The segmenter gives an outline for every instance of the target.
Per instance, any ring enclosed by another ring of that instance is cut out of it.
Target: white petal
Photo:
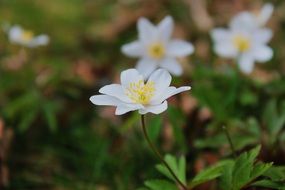
[[[218,43],[214,45],[214,49],[215,53],[222,57],[228,58],[232,58],[236,57],[238,53],[237,49],[233,46],[232,42],[228,42],[227,41],[219,43]]]
[[[18,41],[21,37],[22,33],[22,28],[18,26],[14,26],[10,28],[9,32],[8,36],[9,34],[9,40],[14,42]]]
[[[139,34],[139,39],[143,42],[147,42],[152,40],[153,36],[156,32],[157,29],[156,28],[150,21],[145,18],[140,18],[138,21],[137,26]]]
[[[192,54],[194,52],[194,48],[192,44],[188,42],[181,40],[171,40],[167,47],[167,53],[169,56],[178,57],[183,57]]]
[[[229,30],[220,28],[215,28],[217,29],[213,29],[210,33],[211,37],[213,40],[213,41],[218,42],[220,42],[224,40],[229,40],[230,38],[230,36],[231,32]]]
[[[149,76],[157,67],[157,62],[154,60],[149,59],[145,58],[139,60],[136,66],[136,68],[139,72],[139,73],[143,75],[145,79],[149,77]]]
[[[249,12],[245,12],[247,11],[240,13],[233,18],[230,23],[230,28],[236,30],[248,30],[254,29],[258,27],[258,23],[256,21],[256,17],[254,16]]]
[[[129,106],[124,104],[120,105],[116,108],[115,115],[121,115],[131,111],[137,110],[142,108],[142,106],[136,105]]]
[[[145,108],[139,110],[140,115],[141,114],[145,114],[149,112],[155,114],[159,114],[163,112],[167,109],[168,106],[167,101],[165,101],[161,104],[157,105],[146,106]]]
[[[143,43],[142,45],[139,41],[136,41],[129,43],[122,46],[121,50],[124,54],[129,56],[132,57],[138,57],[143,56],[144,52],[144,50]]]
[[[161,61],[159,66],[167,70],[172,74],[178,76],[182,74],[182,68],[180,64],[179,64],[175,58],[168,58],[164,59]]]
[[[169,98],[170,98],[170,97],[182,92],[190,90],[192,88],[189,86],[183,86],[178,88],[174,87],[169,87],[169,88],[165,93],[163,97],[164,100],[165,98],[165,100]]]
[[[256,47],[253,52],[254,56],[255,59],[259,62],[265,62],[270,60],[271,58],[272,60],[273,54],[273,50],[269,47],[264,45],[262,46]]]
[[[241,71],[247,74],[251,73],[253,69],[254,65],[254,61],[253,57],[252,57],[249,55],[244,54],[246,55],[241,55],[241,56],[238,61],[238,64]]]
[[[36,37],[35,36],[35,40],[36,40],[38,45],[47,45],[49,42],[49,36],[44,34],[43,34],[41,35],[40,35]]]
[[[121,71],[121,75],[120,77],[121,83],[123,87],[123,88],[127,88],[131,82],[132,83],[135,82],[135,83],[141,80],[143,80],[143,76],[135,69],[130,69],[126,70],[122,72]]]
[[[117,106],[117,105],[121,104],[121,101],[118,99],[114,97],[106,95],[93,95],[95,96],[91,96],[89,100],[94,104],[97,105],[102,105],[113,106]]]
[[[273,33],[271,29],[266,29],[262,28],[264,29],[259,29],[255,31],[253,37],[256,43],[262,43],[260,44],[268,43],[271,39],[273,35]]]
[[[30,40],[29,42],[25,43],[26,46],[32,48],[39,46],[47,45],[49,41],[49,37],[46,35],[40,35]]]
[[[125,94],[124,90],[122,86],[118,84],[110,84],[112,85],[107,85],[103,87],[99,90],[100,93],[115,97],[116,98],[120,99],[122,101],[127,103],[131,103],[131,101]]]
[[[159,69],[152,73],[148,80],[148,82],[154,82],[155,92],[155,94],[153,98],[154,99],[157,97],[155,96],[160,96],[170,84],[171,82],[171,75],[165,70],[163,69]]]
[[[158,29],[160,34],[160,38],[165,42],[167,42],[171,37],[173,30],[174,26],[174,22],[172,17],[170,16],[166,16],[158,25]]]
[[[158,104],[162,102],[172,96],[182,92],[190,90],[192,88],[189,86],[183,86],[178,88],[171,86],[172,87],[168,87],[161,95],[162,96],[157,97],[157,98],[152,100],[151,103],[152,104]]]
[[[261,10],[257,18],[258,22],[260,26],[264,26],[268,21],[272,15],[274,10],[274,6],[272,4],[268,3],[264,5]]]

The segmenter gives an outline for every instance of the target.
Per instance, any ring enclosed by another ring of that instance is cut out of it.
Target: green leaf
[[[274,164],[272,163],[265,163],[267,164],[261,163],[259,163],[255,165],[251,173],[250,181],[251,181],[262,175],[264,173]]]
[[[233,178],[232,174],[234,169],[235,163],[233,160],[231,160],[223,167],[222,172],[220,183],[220,185],[221,189],[226,190],[231,190],[232,188],[232,183],[233,179],[231,178]]]
[[[178,161],[174,156],[170,155],[166,155],[164,159],[165,159],[166,162],[181,182],[185,184],[186,182],[186,161],[184,157],[182,156]],[[163,164],[160,164],[156,166],[157,170],[167,177],[175,182],[175,180],[171,173],[169,171]]]
[[[285,183],[283,182],[275,182],[268,180],[261,180],[259,181],[258,181],[252,184],[252,186],[256,186],[261,187],[270,188],[280,190],[285,190]]]
[[[274,181],[285,181],[285,166],[273,166],[267,170],[267,171],[262,175],[267,177]]]
[[[242,154],[235,160],[234,160],[224,167],[222,172],[221,179],[220,187],[225,190],[238,190],[242,188],[246,185],[247,185],[255,179],[260,176],[268,170],[272,165],[272,163],[257,163],[256,165],[256,158],[258,155],[261,148],[262,147],[258,146],[257,147],[249,151]]]
[[[149,180],[145,182],[145,186],[146,186],[152,190],[179,190],[174,184],[169,182],[165,180]]]
[[[185,185],[186,183],[186,160],[184,156],[182,156],[179,158],[178,165],[178,177]]]
[[[223,161],[218,163],[217,164],[206,169],[202,171],[197,175],[194,177],[190,183],[190,186],[193,187],[194,187],[205,182],[212,180],[218,177],[222,174],[222,171],[224,166],[229,164],[229,162],[227,161]]]

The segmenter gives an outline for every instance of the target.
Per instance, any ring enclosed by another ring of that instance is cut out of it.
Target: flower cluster
[[[174,27],[173,17],[167,16],[156,26],[145,18],[138,19],[137,27],[139,35],[138,40],[122,46],[122,52],[127,56],[139,58],[136,68],[127,70],[121,73],[121,84],[113,84],[105,86],[98,91],[103,94],[90,97],[92,104],[116,106],[116,114],[120,115],[131,111],[138,110],[140,114],[150,113],[158,114],[167,109],[167,98],[183,91],[190,90],[189,86],[177,88],[169,86],[171,82],[171,77],[169,73],[178,76],[182,74],[182,66],[178,63],[177,58],[184,57],[193,53],[195,49],[191,43],[181,40],[171,38]],[[273,6],[270,4],[265,4],[261,10],[257,13],[253,13],[245,11],[238,14],[231,21],[228,29],[218,28],[212,30],[211,33],[214,43],[214,51],[222,57],[234,59],[242,72],[247,73],[252,72],[255,62],[265,62],[270,60],[273,56],[273,50],[267,45],[272,37],[272,30],[265,27],[273,12]]]
[[[273,6],[270,4],[265,4],[259,13],[255,14],[250,12],[242,12],[235,16],[230,23],[228,29],[219,28],[212,30],[211,35],[215,44],[214,49],[215,52],[222,57],[235,59],[241,71],[245,73],[250,73],[253,69],[255,61],[263,63],[270,60],[273,56],[273,50],[267,45],[271,38],[273,34],[271,29],[265,27],[265,25],[271,16],[273,12]]]

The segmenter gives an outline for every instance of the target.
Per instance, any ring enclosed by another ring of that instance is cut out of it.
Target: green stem
[[[226,135],[227,139],[229,143],[233,154],[236,159],[237,157],[237,156],[235,148],[231,138],[229,132],[225,126],[222,127]]]
[[[185,184],[179,180],[179,179],[175,174],[168,164],[167,163],[163,158],[161,154],[160,154],[158,150],[151,141],[149,137],[146,129],[144,115],[141,115],[141,122],[144,135],[144,136],[153,152],[155,153],[158,158],[165,166],[169,171],[176,181],[183,189],[184,190],[189,190]]]

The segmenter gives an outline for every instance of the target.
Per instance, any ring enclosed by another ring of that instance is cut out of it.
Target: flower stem
[[[160,154],[158,150],[151,141],[149,137],[146,129],[144,115],[141,115],[141,122],[144,135],[144,136],[153,152],[155,153],[158,158],[165,166],[169,171],[176,181],[183,189],[184,190],[189,190],[185,184],[179,180],[179,179],[174,172],[163,158],[161,154]]]
[[[237,157],[237,156],[235,148],[231,138],[229,132],[225,126],[222,127],[226,135],[228,141],[230,145],[232,152],[232,153],[236,159]]]

